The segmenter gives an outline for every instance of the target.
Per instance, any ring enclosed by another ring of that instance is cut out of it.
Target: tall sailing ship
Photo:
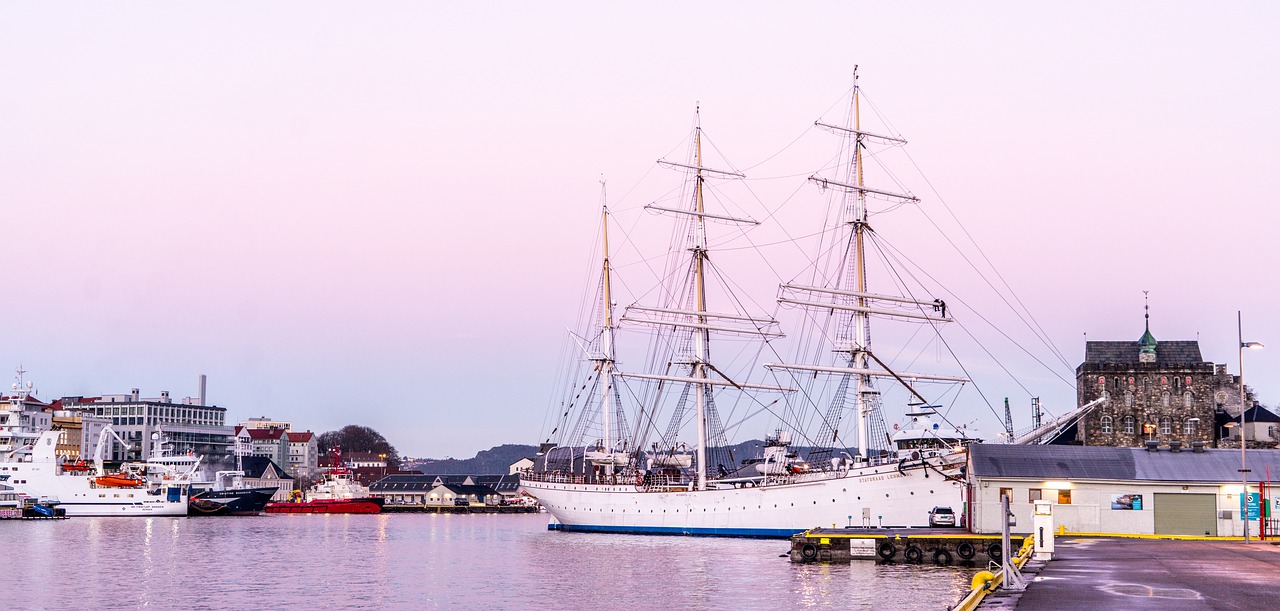
[[[872,292],[867,279],[868,199],[914,204],[916,197],[864,185],[863,151],[868,142],[898,146],[903,140],[862,130],[856,71],[850,111],[845,125],[815,124],[842,137],[841,178],[811,176],[807,179],[833,195],[838,218],[823,230],[836,237],[805,273],[806,281],[781,283],[776,296],[777,310],[795,313],[812,331],[785,330],[798,335],[795,362],[762,362],[743,378],[715,359],[742,354],[779,355],[784,329],[776,317],[737,305],[747,300],[727,297],[713,309],[709,295],[733,295],[733,288],[713,292],[711,283],[725,276],[712,260],[711,226],[751,226],[755,221],[708,209],[705,189],[709,181],[742,179],[743,174],[704,166],[702,125],[695,124],[688,163],[659,162],[686,172],[691,182],[682,206],[648,205],[647,210],[678,219],[676,257],[661,275],[674,281],[658,291],[659,304],[628,306],[620,317],[615,311],[608,236],[610,214],[605,206],[601,222],[602,263],[592,334],[576,340],[587,354],[582,380],[569,386],[568,398],[556,408],[555,427],[522,485],[552,515],[552,529],[601,532],[782,537],[817,526],[924,526],[932,506],[964,507],[959,476],[972,434],[946,423],[916,386],[926,383],[964,384],[967,378],[892,370],[871,346],[871,319],[913,323],[932,332],[950,319],[942,300]],[[758,455],[733,456],[727,428],[741,430],[746,417],[726,428],[721,413],[746,411],[776,416]],[[619,330],[626,326],[651,330],[644,372],[620,367],[616,351]],[[910,395],[909,423],[892,433],[884,426],[877,383],[898,385]],[[840,425],[849,413],[856,424],[856,442],[849,448]]]

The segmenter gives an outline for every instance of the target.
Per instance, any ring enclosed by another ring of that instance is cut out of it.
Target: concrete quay
[[[539,509],[535,506],[519,505],[504,505],[500,506],[488,505],[425,505],[397,504],[385,504],[382,508],[382,513],[438,513],[461,514],[503,514],[526,513],[537,513]]]
[[[1030,584],[1022,593],[999,590],[988,595],[979,605],[978,609],[1051,609],[1096,611],[1103,609],[1221,610],[1270,608],[1280,596],[1280,546],[1270,541],[1254,541],[1246,545],[1242,540],[1161,540],[1145,538],[1089,538],[1061,537],[1056,540],[1054,559],[1046,563],[1031,562],[1023,571]]]

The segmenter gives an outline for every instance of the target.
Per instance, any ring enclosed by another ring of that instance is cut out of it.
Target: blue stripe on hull
[[[580,532],[660,535],[703,536],[769,538],[788,538],[795,534],[806,531],[804,529],[763,529],[741,528],[691,528],[669,527],[614,526],[592,525],[568,525],[556,523],[548,524],[548,530]]]

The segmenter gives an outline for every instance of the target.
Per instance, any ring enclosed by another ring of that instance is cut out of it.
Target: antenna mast
[[[1012,440],[1014,436],[1014,429],[1010,406],[1008,397],[1004,397],[1004,426],[1007,437],[1007,439]]]

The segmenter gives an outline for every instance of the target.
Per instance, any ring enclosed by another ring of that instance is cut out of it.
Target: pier
[[[871,560],[881,564],[890,563],[927,564],[964,567],[985,566],[990,562],[1000,562],[1003,552],[1000,535],[980,535],[953,528],[895,528],[883,529],[817,528],[792,536],[790,556],[792,562],[847,562],[857,560]],[[1024,535],[1011,536],[1011,546],[1016,549],[1024,544]]]
[[[435,505],[387,504],[382,507],[382,513],[436,513],[459,514],[502,514],[537,513],[539,509],[535,506],[523,505]]]
[[[0,508],[0,520],[36,520],[67,519],[64,509],[57,507],[32,503],[27,503],[20,507],[12,507]]]
[[[1272,541],[1255,541],[1247,545],[1239,538],[1164,540],[1153,538],[1083,538],[1065,537],[1058,540],[1053,560],[1043,563],[1033,562],[1035,577],[1023,572],[1029,579],[1028,587],[1022,592],[1003,592],[996,589],[976,609],[1103,609],[1176,608],[1182,610],[1237,608],[1263,608],[1274,602],[1280,582],[1280,545]]]

